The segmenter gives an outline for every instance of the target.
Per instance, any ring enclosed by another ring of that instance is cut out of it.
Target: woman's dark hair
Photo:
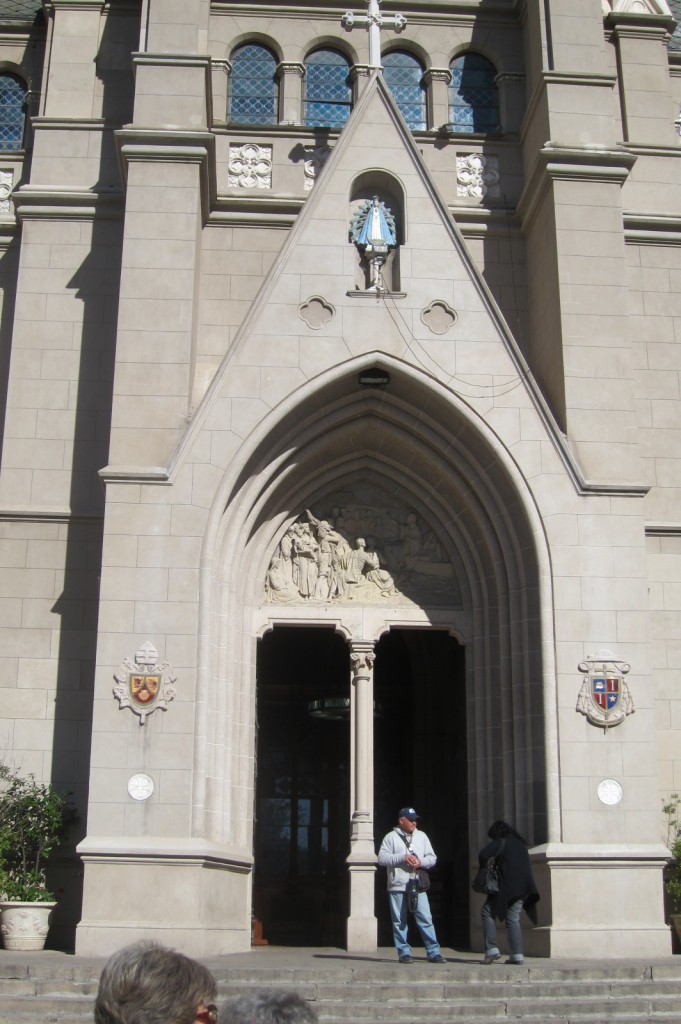
[[[511,826],[502,820],[496,820],[490,827],[488,831],[488,836],[492,839],[498,839],[511,837],[515,837],[527,845],[527,840],[522,836]]]

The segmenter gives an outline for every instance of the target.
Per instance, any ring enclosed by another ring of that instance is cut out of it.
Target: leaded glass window
[[[9,74],[0,74],[0,150],[20,150],[23,145],[26,91],[26,86],[19,78]]]
[[[277,62],[272,53],[264,47],[256,44],[248,44],[237,49],[232,56],[230,122],[234,124],[263,125],[271,125],[277,123],[277,91],[276,74]]]
[[[305,60],[305,125],[314,127],[342,128],[350,115],[352,98],[349,63],[343,55],[335,50],[325,49],[315,51]]]
[[[393,51],[383,56],[384,78],[410,130],[426,129],[426,115],[425,90],[422,82],[423,69],[419,61],[412,54],[402,51]]]
[[[495,81],[496,71],[493,65],[484,57],[476,53],[467,53],[452,61],[451,66],[452,80],[449,88],[450,100],[449,121],[456,133],[489,133],[499,129],[498,94]]]

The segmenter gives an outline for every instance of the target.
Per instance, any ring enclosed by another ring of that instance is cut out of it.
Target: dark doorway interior
[[[350,792],[349,753],[349,649],[343,638],[324,627],[276,627],[259,642],[257,670],[257,757],[254,892],[254,913],[265,940],[274,945],[344,946],[348,904],[346,857],[349,851]],[[468,948],[468,858],[465,690],[463,649],[446,632],[394,628],[377,643],[375,665],[375,844],[396,822],[397,810],[407,802],[417,807],[438,856],[438,865],[432,877],[431,900],[439,938],[443,945]],[[392,945],[384,871],[378,868],[376,882],[376,912],[379,923],[379,945]]]
[[[432,630],[392,629],[377,643],[374,675],[375,699],[381,713],[375,723],[375,832],[377,848],[384,834],[397,824],[397,813],[403,805],[413,805],[422,817],[420,826],[427,832],[439,860],[432,874],[429,897],[440,944],[460,949],[469,949],[468,799],[464,649],[445,632]],[[385,870],[378,868],[376,882],[376,913],[379,924],[379,945],[393,944],[385,885]],[[415,931],[412,941],[420,947],[420,939]]]
[[[346,642],[329,628],[276,627],[259,642],[257,669],[257,756],[254,891],[254,913],[266,941],[274,945],[343,946],[348,896],[346,860],[349,849],[349,654]]]

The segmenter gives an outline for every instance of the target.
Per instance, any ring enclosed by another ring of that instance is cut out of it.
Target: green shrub
[[[666,844],[669,848],[672,855],[665,868],[664,875],[665,890],[671,901],[671,913],[681,913],[681,825],[679,821],[681,798],[678,793],[672,793],[668,803],[663,805],[663,812],[666,818]]]
[[[23,778],[6,764],[0,763],[0,899],[23,902],[53,902],[56,896],[46,888],[45,862],[53,848],[64,838],[69,826],[77,818],[69,796],[58,791],[49,783],[37,783],[33,775]]]

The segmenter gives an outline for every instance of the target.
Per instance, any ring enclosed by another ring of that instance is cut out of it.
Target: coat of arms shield
[[[581,672],[585,673],[577,703],[576,710],[585,715],[591,723],[606,728],[618,724],[628,715],[634,712],[634,705],[624,678],[630,667],[627,663],[615,658],[610,651],[603,650],[581,662],[578,667]]]
[[[158,664],[158,651],[148,640],[136,653],[134,661],[129,658],[125,658],[114,677],[116,684],[113,691],[120,704],[120,708],[128,707],[140,717],[140,724],[144,726],[146,717],[157,709],[166,710],[169,702],[173,700],[176,692],[174,684],[176,677],[167,661]]]

